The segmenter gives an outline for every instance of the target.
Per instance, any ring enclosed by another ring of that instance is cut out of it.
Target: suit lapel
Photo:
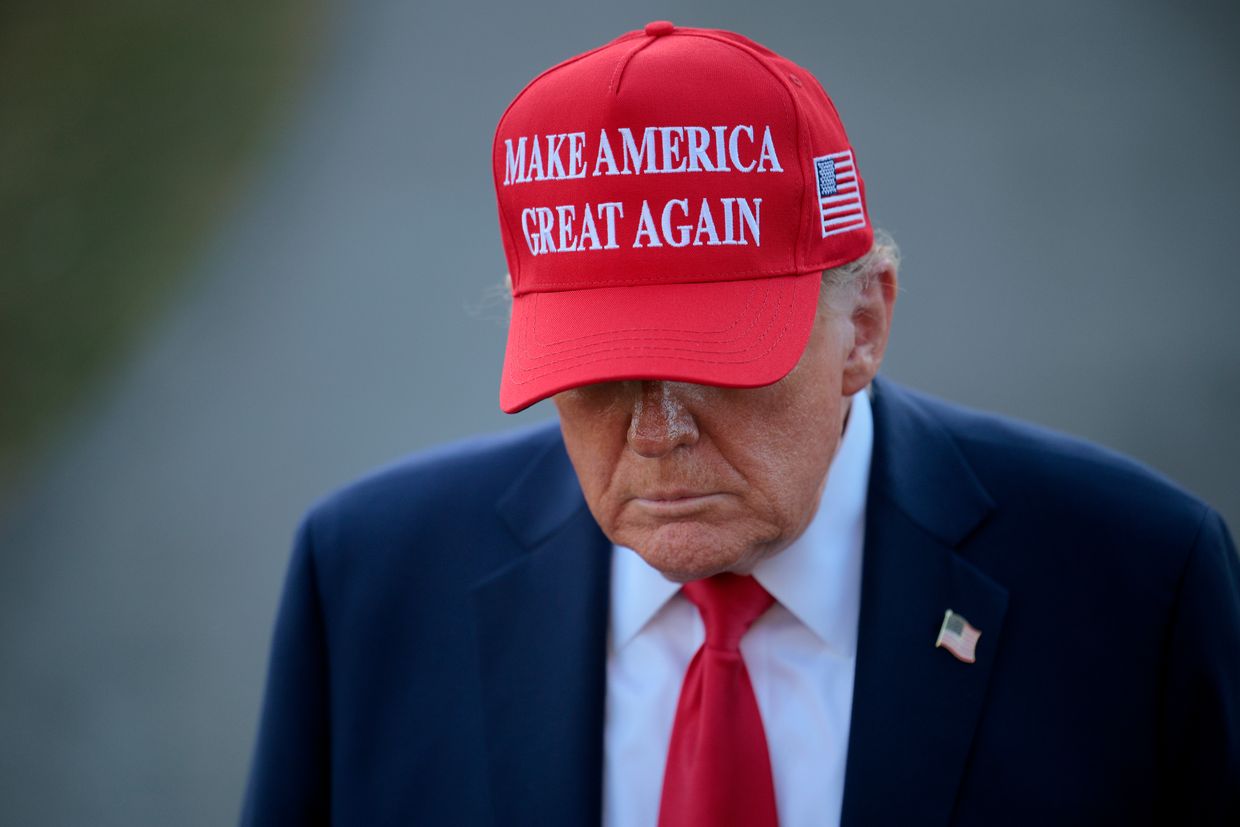
[[[964,770],[995,657],[1008,593],[956,552],[994,506],[947,432],[915,398],[885,384],[875,384],[875,441],[867,512],[858,651],[842,820],[843,825],[890,824],[947,825]],[[953,609],[981,631],[974,664],[965,664],[934,644],[946,610]]]
[[[589,514],[561,442],[555,442],[497,504],[520,549],[515,558],[477,583],[471,594],[478,637],[491,798],[497,824],[575,825],[597,823],[601,812],[602,748],[610,545]]]

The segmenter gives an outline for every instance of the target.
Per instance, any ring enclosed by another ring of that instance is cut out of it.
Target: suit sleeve
[[[1240,558],[1221,518],[1211,510],[1206,515],[1185,567],[1168,637],[1162,729],[1167,787],[1165,823],[1204,825],[1240,825]]]
[[[241,819],[243,827],[274,825],[327,825],[330,821],[329,730],[326,646],[309,519],[305,520],[298,531],[276,622],[260,727]]]

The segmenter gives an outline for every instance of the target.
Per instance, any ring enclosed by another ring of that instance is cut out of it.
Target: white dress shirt
[[[772,768],[777,809],[781,827],[838,824],[841,810],[853,688],[861,580],[865,506],[873,439],[873,425],[868,395],[863,391],[853,397],[845,433],[831,465],[820,506],[806,531],[786,549],[758,564],[753,575],[778,601],[752,627],[740,644],[763,720]],[[604,823],[608,827],[656,827],[666,758],[682,681],[691,658],[704,641],[704,627],[695,605],[629,548],[613,548],[605,732]]]

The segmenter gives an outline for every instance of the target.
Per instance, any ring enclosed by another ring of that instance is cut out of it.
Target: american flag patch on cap
[[[975,649],[981,632],[969,624],[965,618],[949,609],[945,613],[935,646],[947,649],[951,653],[958,659],[967,663],[975,663]]]
[[[852,150],[838,152],[813,158],[818,190],[823,238],[836,234],[865,227],[866,221]]]

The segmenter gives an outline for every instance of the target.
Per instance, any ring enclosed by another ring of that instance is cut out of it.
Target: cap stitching
[[[781,102],[786,115],[791,114],[799,157],[802,151],[800,136],[800,111],[783,76],[766,63],[764,57],[744,45],[702,30],[677,30],[677,34],[711,40],[742,52],[764,69],[774,82],[775,87],[784,93]],[[813,270],[826,268],[799,266],[805,220],[806,181],[802,158],[798,157],[796,167],[799,190],[799,219],[792,251],[792,274],[803,274]],[[583,283],[579,282],[555,282],[539,285],[540,290],[530,292],[540,292],[552,289],[577,289],[615,285],[632,285],[634,280],[606,280]],[[635,54],[660,38],[648,37],[624,57],[613,74],[612,85],[619,83],[618,74],[623,75],[623,70]],[[783,268],[775,269],[770,268],[736,272],[728,274],[736,277],[774,275],[790,275],[789,271]],[[574,61],[570,60],[556,66],[534,79],[522,92],[518,99],[545,74]],[[713,273],[703,272],[691,275],[687,278],[715,275]],[[507,218],[501,206],[500,211],[505,223],[505,230],[509,231]],[[604,46],[578,57],[584,57],[607,46]],[[518,267],[522,257],[517,246]],[[493,178],[498,180],[498,173],[493,171]],[[514,296],[517,281],[514,277]],[[496,142],[499,134],[497,126]],[[516,104],[515,99],[509,108]],[[493,165],[495,151],[493,146]],[[615,45],[615,41],[606,45]]]
[[[551,73],[593,55],[619,43],[641,36],[642,32],[632,31],[581,54],[571,57],[544,70],[527,83],[505,109],[497,123],[493,137],[491,162],[493,186],[498,194],[500,185],[495,160],[500,138],[500,132],[505,120],[513,108],[539,80]],[[517,250],[516,237],[509,225],[508,221],[501,204],[499,211],[504,233],[513,239],[513,247]],[[519,252],[515,257],[515,271],[510,273],[515,288],[520,279],[521,258]]]
[[[792,253],[792,274],[800,274],[836,265],[801,265],[805,239],[807,181],[802,157],[805,148],[802,144],[800,128],[802,124],[800,105],[784,74],[768,63],[779,56],[767,56],[744,44],[718,35],[708,30],[692,29],[677,29],[675,35],[705,38],[737,50],[750,57],[773,79],[776,87],[784,92],[781,102],[786,114],[790,113],[794,124],[797,151],[796,178],[799,189],[799,217]],[[660,38],[647,36],[641,31],[633,31],[587,52],[564,61],[542,72],[526,85],[501,116],[493,142],[492,162],[495,185],[498,191],[498,174],[495,170],[494,160],[498,145],[500,128],[511,109],[545,75],[627,40],[643,39],[622,57],[613,73],[608,89],[616,95],[626,67],[636,54]],[[580,289],[613,285],[632,285],[634,281],[628,279],[587,282],[555,282],[539,285],[539,290],[528,290],[523,292],[540,292],[556,289]],[[514,296],[519,285],[522,256],[502,205],[499,211],[504,230],[517,252],[515,256],[518,273],[513,273]],[[729,274],[738,277],[790,274],[781,268],[752,270]],[[838,110],[823,89],[823,95],[838,122]],[[713,276],[713,273],[698,273],[687,277]],[[822,90],[821,81],[810,75]],[[864,190],[861,197],[865,206]]]
[[[636,47],[630,50],[619,60],[609,83],[608,90],[613,96],[619,94],[619,87],[623,77],[624,72],[628,65],[635,55],[652,44],[656,38],[648,37],[644,41],[637,44]]]
[[[534,341],[543,346],[549,346],[586,339],[599,336],[612,336],[619,333],[642,332],[655,332],[659,331],[688,334],[693,333],[718,336],[734,329],[743,321],[742,317],[737,317],[733,322],[720,330],[694,330],[652,327],[635,327],[610,329],[606,331],[550,341],[543,340],[538,334],[536,327],[533,332]],[[769,304],[772,292],[769,288],[764,293],[761,303],[749,317],[751,322],[748,328],[752,329],[761,313]],[[743,333],[730,339],[720,339],[718,343],[726,343],[743,337]],[[539,302],[535,302],[536,308]]]
[[[560,352],[565,355],[558,359],[548,360],[553,354],[549,353],[542,357],[525,356],[525,361],[538,359],[545,364],[556,364],[576,358],[582,358],[597,353],[605,353],[618,350],[648,350],[648,348],[634,347],[597,347],[587,345],[573,349]],[[778,313],[786,307],[790,309],[795,308],[795,292],[790,290],[777,307],[765,329],[755,342],[760,342],[766,338],[768,332],[777,322],[780,317]],[[522,341],[529,340],[529,333],[536,326],[537,307],[532,317],[528,317],[522,329]],[[698,354],[699,349],[662,346],[663,350],[681,351]],[[748,347],[728,351],[718,351],[716,355],[724,353],[747,353]],[[637,340],[638,336],[622,337],[616,341]],[[525,371],[540,370],[542,366],[531,368],[519,368]],[[528,349],[523,347],[522,352],[528,354]],[[666,341],[683,341],[681,340],[662,340]]]
[[[524,290],[519,296],[545,292],[558,292],[614,286],[647,286],[667,284],[704,284],[743,280],[747,277],[754,276],[776,277],[785,276],[805,276],[836,265],[828,264],[816,265],[790,270],[784,269],[760,269],[725,273],[726,278],[720,278],[717,271],[705,271],[693,274],[681,275],[677,281],[656,281],[662,276],[653,276],[645,278],[610,279],[587,282],[562,282],[540,283],[537,289]]]
[[[613,347],[582,354],[578,357],[568,356],[553,361],[546,364],[563,366],[549,368],[541,367],[528,369],[514,365],[514,371],[519,371],[529,378],[519,379],[509,373],[508,380],[509,385],[524,385],[549,375],[560,373],[582,364],[587,360],[595,362],[605,359],[621,358],[620,353],[638,351],[649,353],[650,348],[634,347]],[[775,349],[786,336],[792,324],[791,320],[787,320],[767,349],[746,359],[724,359],[675,355],[665,357],[681,361],[725,365],[749,364],[763,359]],[[772,324],[756,342],[762,342],[774,326]],[[665,350],[695,352],[687,348],[664,348]],[[609,353],[618,354],[613,356],[601,355]],[[745,351],[732,351],[739,353]]]
[[[719,36],[708,31],[698,31],[691,34],[725,44],[741,51],[749,56],[770,74],[787,96],[784,101],[785,109],[791,109],[794,122],[798,155],[803,151],[800,138],[801,112],[795,93],[789,86],[785,74],[777,70],[766,62],[777,58],[763,55],[743,43]],[[793,251],[794,267],[801,254],[804,228],[807,220],[806,211],[806,177],[804,167],[804,158],[798,157],[796,167],[800,186],[799,201],[800,217],[797,228],[797,236]],[[833,103],[824,91],[824,95],[830,104],[837,121],[842,125]]]

